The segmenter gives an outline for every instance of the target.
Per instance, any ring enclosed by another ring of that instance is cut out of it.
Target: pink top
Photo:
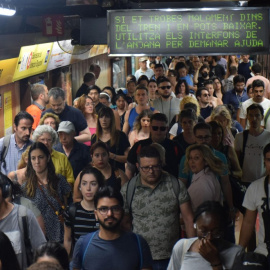
[[[89,130],[91,134],[91,136],[96,133],[96,128],[89,128]],[[91,141],[88,141],[83,143],[86,144],[84,145],[91,146]]]

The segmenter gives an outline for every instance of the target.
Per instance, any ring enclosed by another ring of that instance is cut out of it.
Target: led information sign
[[[218,9],[208,8],[206,9],[148,10],[128,10],[108,11],[107,19],[108,27],[108,43],[111,55],[116,55],[161,54],[165,55],[194,54],[215,54],[238,53],[242,54],[259,53],[269,53],[269,9],[255,8],[228,8]]]

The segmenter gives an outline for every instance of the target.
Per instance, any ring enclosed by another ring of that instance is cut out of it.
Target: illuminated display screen
[[[108,29],[108,43],[111,55],[118,55],[161,54],[165,55],[196,54],[200,55],[209,54],[224,54],[237,53],[242,54],[269,53],[269,9],[265,8],[228,8],[218,9],[209,8],[205,9],[149,10],[126,10],[108,11],[107,17]]]

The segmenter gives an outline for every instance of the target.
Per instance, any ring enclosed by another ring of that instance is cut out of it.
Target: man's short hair
[[[152,115],[150,119],[150,123],[154,122],[152,121],[154,120],[164,122],[167,124],[168,123],[168,119],[166,115],[162,113],[156,113]]]
[[[212,56],[212,58],[216,63],[218,60],[217,56]]]
[[[99,188],[99,189],[96,193],[94,197],[94,204],[95,208],[97,208],[98,202],[100,199],[105,198],[109,198],[116,199],[121,207],[123,207],[124,203],[122,195],[119,190],[115,189],[110,186],[106,186]]]
[[[207,69],[210,70],[210,68],[208,64],[203,64],[199,70],[200,74],[201,73],[203,69]]]
[[[255,87],[261,87],[265,88],[264,82],[262,80],[256,79],[258,80],[254,80],[252,83],[252,85],[253,91]]]
[[[31,87],[31,96],[34,101],[38,99],[40,94],[45,94],[45,88],[46,86],[42,84],[33,84]]]
[[[92,81],[95,80],[95,74],[92,72],[88,72],[90,73],[86,73],[83,78],[84,83],[87,83]]]
[[[193,133],[196,134],[197,130],[209,130],[210,132],[211,133],[212,133],[212,129],[210,125],[204,122],[200,122],[196,124],[193,129]]]
[[[163,76],[162,76],[157,79],[157,83],[158,87],[161,83],[165,82],[169,82],[170,84],[170,81],[167,77]]]
[[[229,67],[229,71],[230,75],[234,75],[237,74],[237,67],[234,65],[232,65]]]
[[[161,159],[160,154],[156,147],[152,146],[153,145],[150,145],[142,147],[137,157],[137,160],[140,165],[140,159],[143,158],[158,158],[160,163]]]
[[[247,115],[251,109],[252,110],[259,109],[261,113],[262,116],[264,116],[264,109],[263,108],[260,104],[255,103],[251,104],[248,108],[247,106]]]
[[[138,79],[137,83],[138,85],[141,84],[141,81],[145,81],[143,80],[147,81],[148,84],[149,82],[149,80],[147,76],[145,75],[141,75]]]
[[[148,88],[145,86],[141,84],[139,84],[138,86],[137,84],[136,91],[139,90],[145,90],[148,94]]]
[[[181,62],[178,62],[175,67],[175,70],[178,71],[178,70],[183,68],[188,69],[185,63]]]
[[[233,84],[235,85],[240,82],[246,83],[245,82],[245,77],[243,75],[239,74],[237,75],[233,78]]]
[[[159,63],[156,63],[154,69],[160,68],[160,66],[163,70],[164,69],[163,65]]]
[[[181,123],[183,119],[183,118],[187,118],[192,120],[196,122],[198,121],[198,116],[197,118],[196,112],[195,110],[188,108],[190,109],[185,109],[180,112],[179,115],[179,123]],[[195,106],[197,105],[193,104],[191,105],[195,105]]]
[[[127,82],[127,86],[132,83],[134,83],[136,86],[136,80],[130,80]]]
[[[257,63],[254,63],[252,67],[251,66],[251,71],[252,69],[253,73],[258,74],[256,73],[261,73],[262,69],[262,68],[261,64]]]
[[[100,87],[96,86],[98,85],[94,85],[92,86],[91,86],[87,89],[89,90],[88,94],[89,94],[91,90],[97,90],[100,95],[101,91]]]
[[[20,120],[24,119],[28,119],[29,120],[33,123],[34,121],[33,117],[29,113],[25,111],[22,111],[20,112],[15,116],[14,121],[15,126],[18,127]]]
[[[55,100],[59,98],[59,97],[63,99],[64,101],[65,99],[65,92],[62,88],[58,87],[53,87],[55,88],[51,88],[48,94],[49,98],[52,97],[54,101]]]
[[[209,92],[207,88],[205,87],[200,87],[196,92],[196,98],[201,97],[202,93],[203,90],[207,90],[205,91]],[[210,82],[210,81],[211,80],[207,81]]]

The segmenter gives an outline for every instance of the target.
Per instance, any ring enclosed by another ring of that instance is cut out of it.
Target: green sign
[[[126,10],[108,11],[107,17],[108,29],[108,40],[109,50],[111,55],[140,55],[144,54],[153,55],[168,55],[191,54],[201,55],[218,54],[230,54],[235,53],[240,54],[269,53],[269,9],[265,8],[226,8],[220,9],[206,8],[208,9],[146,10]]]

